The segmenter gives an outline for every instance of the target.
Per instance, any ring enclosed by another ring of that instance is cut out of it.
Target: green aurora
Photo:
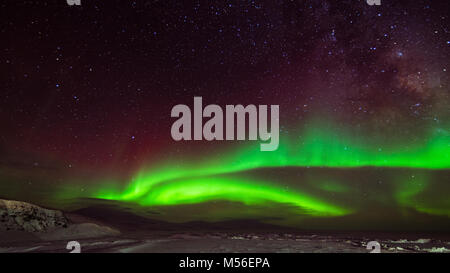
[[[348,206],[343,206],[303,192],[297,188],[287,190],[283,185],[283,181],[262,181],[239,176],[241,172],[262,168],[303,167],[351,168],[366,167],[378,167],[441,170],[450,168],[450,137],[447,131],[440,129],[434,131],[427,142],[414,145],[404,145],[400,148],[381,148],[376,145],[368,145],[362,140],[342,133],[330,128],[316,127],[294,141],[283,140],[278,150],[273,152],[262,152],[254,146],[245,146],[240,151],[203,162],[179,163],[175,161],[155,167],[141,169],[125,189],[118,189],[112,185],[104,186],[91,197],[131,202],[146,206],[160,206],[193,204],[217,200],[240,202],[246,205],[261,205],[272,202],[292,205],[299,208],[299,214],[305,214],[316,217],[349,215],[357,210]],[[422,212],[450,216],[450,208],[446,207],[438,210],[414,202],[414,197],[424,191],[428,185],[425,177],[421,183],[412,184],[407,181],[395,181],[398,185],[394,197],[400,205],[410,207]],[[326,191],[345,192],[347,188],[337,183],[330,182],[319,186]],[[222,177],[227,174],[235,174],[234,178]]]

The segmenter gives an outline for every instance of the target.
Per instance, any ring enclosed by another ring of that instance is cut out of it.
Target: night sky
[[[193,105],[193,96],[202,96],[204,104],[280,105],[280,149],[285,152],[287,143],[302,141],[303,134],[317,127],[319,138],[328,136],[324,128],[347,135],[342,138],[376,152],[392,149],[408,150],[414,147],[426,147],[437,136],[438,142],[430,154],[447,157],[439,162],[439,168],[449,168],[450,93],[449,88],[450,32],[449,1],[382,1],[382,6],[368,6],[365,1],[350,0],[192,1],[106,1],[82,0],[82,5],[69,7],[64,0],[42,1],[18,1],[9,0],[1,2],[0,109],[0,163],[3,174],[27,174],[27,183],[33,183],[29,173],[35,170],[59,173],[50,176],[57,184],[66,183],[62,177],[86,172],[98,176],[130,177],[144,165],[153,166],[165,162],[187,163],[196,158],[219,161],[231,151],[242,149],[243,142],[176,142],[171,138],[170,129],[174,119],[169,116],[172,106],[179,104]],[[254,167],[295,165],[308,166],[353,166],[357,164],[340,155],[330,161],[302,159],[293,163],[271,158],[267,162],[259,163]],[[413,153],[385,166],[430,167]],[[384,165],[382,156],[373,162],[363,157],[361,165]],[[360,149],[358,153],[370,158],[370,152]],[[240,165],[231,171],[252,168]],[[261,153],[259,157],[272,157]]]

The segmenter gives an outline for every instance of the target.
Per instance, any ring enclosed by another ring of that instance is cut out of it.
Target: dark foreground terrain
[[[211,223],[203,222],[171,223],[141,217],[131,213],[115,210],[108,207],[101,206],[81,209],[64,215],[67,219],[67,226],[49,227],[39,231],[26,230],[19,226],[13,229],[10,222],[8,229],[0,230],[0,252],[6,253],[17,252],[71,252],[66,248],[69,241],[76,241],[80,243],[81,252],[160,253],[241,253],[251,252],[264,253],[357,252],[368,253],[367,244],[372,241],[377,241],[380,245],[380,251],[392,253],[401,252],[430,252],[443,253],[450,252],[450,235],[442,232],[381,232],[341,231],[337,232],[323,231],[312,232],[262,223],[254,220],[237,220]],[[36,225],[46,220],[38,213],[39,219],[27,218]]]

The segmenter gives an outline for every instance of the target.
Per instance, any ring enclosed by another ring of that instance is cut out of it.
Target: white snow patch
[[[431,239],[420,239],[413,241],[409,241],[405,239],[399,239],[401,240],[394,241],[390,241],[388,242],[397,244],[404,243],[410,243],[423,244],[431,242]]]
[[[425,251],[432,253],[450,253],[450,249],[448,249],[444,247],[434,247],[430,249],[422,249]]]

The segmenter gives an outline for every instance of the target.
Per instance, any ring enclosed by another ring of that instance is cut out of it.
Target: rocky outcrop
[[[50,229],[68,227],[68,220],[61,211],[45,209],[35,205],[24,202],[7,200],[0,199],[0,231],[11,230],[16,230],[30,232],[45,232]]]

